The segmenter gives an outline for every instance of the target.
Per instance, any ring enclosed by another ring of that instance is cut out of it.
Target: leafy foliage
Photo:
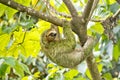
[[[91,79],[91,76],[88,70],[88,69],[83,74],[81,71],[73,69],[68,69],[58,66],[47,59],[45,55],[44,54],[40,52],[40,45],[39,40],[40,42],[40,36],[42,32],[50,27],[50,23],[46,22],[42,20],[39,20],[24,13],[19,12],[16,10],[2,4],[0,4],[0,80],[5,80],[9,79],[10,80],[36,80],[40,79],[45,80],[87,80]],[[110,80],[119,78],[120,73],[120,70],[118,66],[120,66],[120,21],[118,21],[117,25],[118,26],[113,29],[116,39],[117,44],[113,44],[111,40],[108,40],[107,36],[104,34],[104,30],[102,25],[100,24],[102,23],[94,22],[90,22],[89,25],[88,31],[88,35],[95,36],[100,36],[101,38],[99,42],[95,48],[94,49],[95,60],[97,61],[99,71],[104,79],[106,80]],[[94,19],[100,19],[102,20],[111,15],[115,13],[120,7],[120,5],[114,0],[100,0],[100,1],[92,17]],[[43,0],[13,0],[25,6],[28,6],[34,8],[34,9],[47,14],[48,16],[52,10],[48,10],[50,9],[44,4]],[[62,1],[58,0],[49,0],[50,3],[57,11],[62,12],[69,14],[69,12],[65,5]],[[71,0],[74,4],[80,15],[87,1],[88,0]],[[84,67],[86,67],[85,64]]]

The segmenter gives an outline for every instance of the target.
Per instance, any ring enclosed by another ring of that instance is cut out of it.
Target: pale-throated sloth
[[[60,34],[57,26],[53,25],[51,25],[51,28],[47,30],[42,34],[41,41],[41,47],[44,46],[46,48],[45,50],[44,49],[45,48],[42,48],[44,51],[46,51],[46,49],[47,49],[48,52],[48,48],[50,51],[49,53],[53,56],[57,56],[54,54],[61,54],[68,53],[74,50],[76,46],[76,42],[75,39],[74,34],[73,34],[71,29],[69,25],[68,27],[68,25],[63,27],[63,32],[65,39],[60,39]],[[58,51],[55,51],[56,50]]]
[[[65,23],[63,26],[63,29],[64,39],[60,38],[60,34],[58,29],[57,26],[53,25],[52,25],[50,29],[47,30],[42,34],[40,44],[41,44],[41,48],[42,50],[50,60],[61,66],[71,68],[77,66],[82,60],[83,58],[84,60],[84,56],[81,56],[85,54],[83,53],[86,53],[85,56],[86,54],[87,56],[87,52],[91,50],[91,47],[89,46],[93,46],[92,41],[93,43],[93,39],[91,38],[92,39],[87,41],[85,47],[84,45],[83,49],[76,49],[75,51],[76,44],[75,37],[73,33],[72,34],[71,25],[69,23]],[[87,49],[88,48],[90,49]],[[85,48],[85,51],[84,50]]]

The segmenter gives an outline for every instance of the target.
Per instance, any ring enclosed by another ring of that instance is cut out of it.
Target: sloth
[[[82,50],[81,48],[77,49],[76,48],[76,42],[75,37],[72,31],[71,26],[70,24],[66,23],[63,25],[63,32],[64,38],[61,38],[60,35],[59,30],[57,26],[52,24],[50,29],[47,30],[43,32],[42,36],[41,34],[41,39],[40,41],[42,52],[45,53],[45,54],[50,60],[59,65],[64,67],[71,68],[75,67],[84,59],[84,55],[83,57],[84,53],[88,54],[86,53],[91,50],[91,52],[93,47],[89,47],[94,45],[92,44],[93,40],[91,37],[85,44],[87,45],[83,46]]]

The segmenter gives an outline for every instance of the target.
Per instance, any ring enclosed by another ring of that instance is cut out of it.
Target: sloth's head
[[[49,29],[46,34],[46,38],[48,42],[51,42],[56,41],[57,34],[56,30],[52,29]]]

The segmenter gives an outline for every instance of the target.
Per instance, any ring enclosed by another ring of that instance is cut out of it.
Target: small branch
[[[110,17],[108,17],[113,19],[113,20],[117,18],[118,18],[118,17],[120,13],[120,9],[119,9],[115,12],[117,13],[113,13],[115,14]],[[90,21],[95,22],[103,22],[107,20],[108,18],[104,19],[106,20],[99,19],[101,20],[91,19],[90,20]]]
[[[114,28],[117,24],[117,21],[120,13],[120,9],[118,9],[115,14],[106,18],[105,20],[101,20],[101,22],[103,25],[105,29],[113,29],[113,26]],[[110,28],[108,28],[109,25]]]
[[[23,36],[22,42],[18,43],[19,44],[23,44],[26,36],[26,29]]]
[[[108,39],[113,41],[114,44],[116,44],[116,40],[117,41],[115,37],[115,35],[113,31],[113,28],[116,27],[118,19],[119,19],[120,9],[118,9],[115,14],[106,18],[105,20],[101,21],[101,25],[102,24],[104,28],[104,32],[108,38]]]
[[[90,13],[91,12],[94,1],[95,0],[88,0],[87,4],[82,15],[83,18],[85,23],[88,23],[86,21],[88,20]]]
[[[91,19],[90,20],[90,21],[95,22],[102,22],[103,20]]]
[[[119,4],[120,4],[120,0],[116,0]]]
[[[70,0],[63,0],[63,1],[69,10],[71,15],[73,16],[71,17],[77,17],[78,15],[78,14],[75,8]]]
[[[63,20],[58,18],[54,16],[46,15],[45,14],[38,11],[36,11],[33,9],[22,5],[12,0],[0,0],[0,3],[4,4],[19,11],[22,12],[27,12],[29,15],[34,16],[41,19],[49,22],[59,26],[62,26]]]
[[[67,18],[71,18],[71,15],[60,12],[57,11],[48,1],[49,0],[45,0],[47,6],[50,11],[49,11],[51,14],[54,13],[53,15],[56,15],[54,14]]]
[[[116,18],[118,17],[120,13],[120,9],[111,17]]]
[[[99,0],[94,0],[94,2],[91,10],[90,13],[88,20],[88,22],[91,18],[94,11],[97,6],[97,5],[99,2]]]

